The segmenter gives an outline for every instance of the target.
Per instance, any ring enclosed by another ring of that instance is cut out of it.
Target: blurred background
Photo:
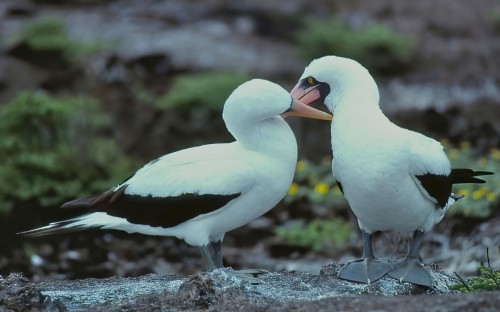
[[[18,237],[15,233],[68,217],[71,213],[57,208],[67,200],[105,190],[121,182],[145,162],[181,148],[210,143],[231,141],[220,116],[224,100],[236,86],[251,78],[270,79],[290,90],[312,58],[332,54],[354,58],[370,69],[381,89],[381,107],[398,125],[422,132],[443,142],[453,165],[498,172],[500,155],[500,5],[498,0],[343,1],[329,0],[234,1],[228,0],[187,1],[181,0],[1,0],[0,5],[0,276],[19,271],[34,279],[133,276],[154,272],[164,274],[191,274],[203,269],[198,250],[174,238],[154,238],[117,232],[96,231],[38,239]],[[284,201],[257,221],[225,235],[225,265],[237,268],[261,268],[275,271],[286,269],[318,273],[322,265],[335,261],[346,261],[362,255],[360,233],[331,174],[329,123],[289,119],[301,147],[296,177]],[[450,273],[471,274],[489,256],[492,265],[500,266],[500,174],[488,177],[487,185],[463,185],[453,191],[466,195],[425,240],[421,253],[426,263],[435,263]],[[375,250],[376,256],[395,258],[405,255],[412,233],[384,233],[376,237]]]

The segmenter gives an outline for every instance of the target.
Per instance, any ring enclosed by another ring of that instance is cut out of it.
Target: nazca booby
[[[367,283],[375,281],[387,273],[397,279],[427,286],[433,285],[430,274],[419,260],[418,253],[424,232],[430,231],[434,225],[439,222],[452,204],[463,196],[452,193],[452,185],[458,183],[485,183],[478,176],[492,173],[462,169],[452,169],[449,161],[440,143],[419,133],[399,127],[390,121],[383,113],[379,106],[379,92],[375,81],[366,69],[354,60],[333,56],[325,56],[310,63],[291,92],[292,96],[306,104],[316,101],[322,101],[333,115],[331,127],[332,161],[332,170],[340,188],[357,218],[363,237],[363,258],[345,264],[339,273],[339,278]],[[389,230],[414,231],[414,238],[408,254],[403,260],[392,266],[374,257],[371,240],[373,232]]]
[[[73,200],[62,205],[63,209],[80,208],[88,213],[72,219],[52,223],[46,226],[20,233],[29,236],[38,236],[82,230],[90,228],[111,229],[149,235],[174,236],[193,246],[199,247],[207,271],[223,267],[221,245],[225,233],[251,222],[271,209],[286,195],[293,179],[297,158],[297,145],[295,137],[291,129],[281,116],[295,116],[331,120],[332,115],[312,108],[292,98],[288,92],[276,84],[266,80],[254,79],[236,88],[226,101],[223,110],[223,118],[227,128],[236,140],[232,143],[210,144],[186,149],[165,155],[147,164],[122,183],[101,194]]]

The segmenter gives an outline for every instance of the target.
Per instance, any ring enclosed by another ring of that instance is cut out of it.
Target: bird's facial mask
[[[332,115],[313,108],[292,97],[291,100],[291,105],[289,109],[280,115],[284,118],[290,116],[303,117],[324,120],[332,120]]]
[[[293,98],[298,100],[302,102],[303,104],[308,105],[312,104],[313,102],[320,101],[323,103],[330,92],[330,88],[327,83],[319,82],[314,77],[309,76],[300,80],[292,90],[290,94]]]

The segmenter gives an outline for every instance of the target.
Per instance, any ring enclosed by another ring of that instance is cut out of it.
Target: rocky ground
[[[236,277],[231,269],[221,269],[208,273],[203,273],[185,277],[151,274],[136,278],[91,279],[72,281],[50,281],[35,283],[31,282],[19,274],[12,274],[4,279],[0,278],[0,309],[7,311],[139,311],[183,311],[198,310],[221,311],[308,311],[312,310],[327,311],[359,311],[390,310],[420,311],[430,309],[434,311],[497,311],[500,306],[499,292],[495,292],[459,295],[449,293],[448,284],[456,282],[441,271],[432,270],[434,285],[429,289],[402,282],[386,277],[370,285],[347,282],[335,278],[340,266],[333,264],[323,267],[318,275],[296,272],[278,272],[259,275],[261,284],[253,285]]]
[[[131,88],[145,85],[158,96],[176,74],[210,70],[244,71],[251,76],[271,79],[290,89],[308,61],[298,57],[294,50],[293,33],[301,27],[298,18],[307,16],[318,19],[336,16],[356,27],[378,22],[415,39],[415,55],[411,66],[401,74],[377,77],[381,92],[383,109],[399,124],[456,143],[466,140],[481,149],[500,146],[500,60],[500,34],[488,23],[488,13],[499,6],[496,0],[401,1],[397,0],[319,1],[163,1],[144,0],[94,1],[6,0],[0,2],[0,102],[8,102],[19,90],[40,88],[57,94],[78,93],[98,93],[116,124],[111,135],[132,155],[146,161],[160,154],[183,147],[219,140],[221,136],[210,129],[180,130],[168,126],[178,122],[178,116],[157,116],[134,100]],[[20,239],[13,233],[51,221],[57,216],[52,210],[30,212],[28,206],[0,219],[0,310],[73,310],[93,308],[103,310],[132,310],[139,306],[149,310],[190,309],[204,308],[214,310],[329,310],[333,307],[343,310],[431,309],[438,310],[499,310],[498,293],[456,295],[434,290],[429,292],[405,285],[390,293],[378,290],[377,285],[355,290],[349,295],[338,291],[346,286],[334,278],[335,266],[325,267],[333,260],[343,262],[359,256],[360,239],[355,232],[346,248],[315,252],[277,240],[271,228],[303,213],[281,204],[263,217],[246,227],[228,233],[225,239],[225,264],[235,268],[259,267],[274,272],[260,277],[269,285],[251,286],[237,282],[225,270],[210,274],[200,274],[201,263],[197,250],[171,238],[148,238],[120,233],[94,233],[37,240]],[[448,273],[472,274],[479,263],[486,262],[486,247],[494,266],[500,266],[500,217],[498,213],[486,219],[447,218],[426,239],[422,252],[427,264],[436,263]],[[64,69],[39,66],[37,56],[19,56],[15,35],[26,21],[55,16],[62,20],[73,38],[112,45],[79,65]],[[328,127],[293,121],[303,158],[317,159],[329,154]],[[378,236],[375,248],[380,255],[396,257],[405,251],[408,235],[391,233]],[[86,298],[86,290],[96,285],[116,292]],[[126,289],[155,291],[128,299],[119,294]],[[291,290],[280,300],[268,297],[279,290]],[[97,301],[84,303],[71,301],[70,297]],[[370,296],[372,292],[396,297]],[[157,128],[148,126],[155,117]],[[8,274],[21,271],[26,277]]]

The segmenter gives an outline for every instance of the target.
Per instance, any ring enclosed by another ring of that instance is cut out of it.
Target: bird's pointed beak
[[[315,85],[308,87],[304,87],[302,83],[300,82],[291,90],[290,94],[294,100],[295,99],[300,100],[303,104],[308,105],[310,104],[321,97],[321,94],[319,89],[319,85]]]
[[[333,116],[332,115],[319,110],[313,108],[305,104],[301,101],[297,99],[292,96],[292,103],[289,110],[288,110],[280,115],[284,118],[290,116],[303,117],[324,120],[332,120]]]

